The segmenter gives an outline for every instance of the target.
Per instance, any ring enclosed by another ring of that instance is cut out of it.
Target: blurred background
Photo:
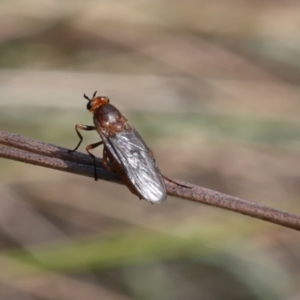
[[[0,4],[0,129],[71,149],[79,142],[73,126],[77,123],[92,125],[92,117],[87,110],[83,92],[90,96],[97,90],[99,95],[107,96],[135,126],[154,152],[161,170],[166,175],[290,212],[300,213],[300,89],[300,3],[296,1],[215,0],[159,1],[66,1],[2,0]],[[170,197],[162,205],[151,205],[131,194],[126,187],[17,162],[0,159],[0,299],[114,299],[118,300],[137,299],[300,299],[300,237],[298,232],[230,212]],[[100,141],[96,132],[83,132],[84,140],[79,150],[84,152],[87,144]],[[103,155],[100,147],[93,151],[98,156]]]

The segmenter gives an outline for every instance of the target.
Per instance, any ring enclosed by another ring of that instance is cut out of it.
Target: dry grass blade
[[[67,172],[90,177],[94,177],[93,162],[88,155],[81,153],[68,153],[68,149],[49,144],[44,143],[24,137],[11,133],[0,131],[0,144],[5,145],[0,147],[0,156],[6,158],[19,161]],[[248,201],[185,182],[174,180],[182,185],[178,185],[168,181],[166,183],[168,194],[175,197],[192,201],[217,207],[232,211],[293,229],[300,230],[300,216]],[[121,183],[120,179],[114,173],[108,172],[102,164],[101,160],[99,160],[97,172],[99,179]]]

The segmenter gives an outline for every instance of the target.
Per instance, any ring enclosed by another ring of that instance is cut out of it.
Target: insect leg
[[[90,152],[89,150],[93,149],[101,145],[102,143],[103,145],[103,141],[98,142],[93,144],[88,145],[86,148],[87,153],[93,158],[94,162],[94,176],[96,182],[97,180],[96,164],[96,159],[95,155]]]
[[[83,138],[78,129],[84,130],[87,131],[96,130],[95,126],[84,125],[80,124],[76,124],[75,127],[76,132],[80,140],[76,147],[72,150],[68,150],[69,153],[74,152],[78,149],[83,139]]]
[[[156,162],[154,155],[151,149],[149,147],[148,150],[154,161]]]
[[[173,180],[164,175],[162,175],[162,176],[165,180],[170,182],[176,185],[186,188],[191,188],[191,186],[184,184],[181,183],[175,180]]]
[[[102,162],[104,166],[105,166],[107,170],[113,172],[112,168],[109,166],[108,161],[108,157],[107,152],[105,146],[103,149],[103,153]]]
[[[176,181],[171,179],[164,175],[162,175],[163,178],[168,181],[176,185],[186,188],[191,188],[190,186],[183,184],[180,183]],[[156,161],[153,153],[152,150],[148,148],[148,150],[152,157],[156,164]]]

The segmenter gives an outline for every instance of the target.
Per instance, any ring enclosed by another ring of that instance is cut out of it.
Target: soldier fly
[[[159,203],[165,200],[167,196],[166,188],[163,177],[165,178],[161,173],[157,165],[153,154],[137,131],[120,112],[117,108],[110,104],[109,98],[102,96],[96,97],[96,91],[91,99],[84,93],[84,98],[88,101],[87,108],[93,115],[94,126],[76,124],[75,129],[80,140],[74,150],[69,150],[69,152],[73,152],[77,150],[81,143],[83,138],[78,130],[87,130],[85,131],[97,130],[102,140],[96,143],[88,145],[86,148],[87,153],[94,159],[94,172],[95,180],[97,180],[96,165],[96,157],[89,151],[103,144],[103,163],[107,170],[117,173],[133,194],[137,195],[140,199],[144,199],[151,203]]]

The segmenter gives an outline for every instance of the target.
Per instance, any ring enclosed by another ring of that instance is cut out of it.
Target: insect
[[[74,150],[69,150],[69,152],[73,152],[77,150],[81,143],[83,138],[79,130],[91,131],[96,129],[102,140],[96,143],[88,145],[86,148],[87,153],[94,159],[94,170],[95,180],[97,180],[96,165],[96,157],[89,151],[103,144],[103,165],[110,171],[117,173],[133,194],[137,195],[140,199],[144,199],[151,203],[159,203],[165,200],[167,196],[166,187],[164,181],[164,177],[159,170],[154,157],[151,151],[147,146],[142,138],[136,130],[120,112],[119,110],[109,103],[109,98],[102,96],[96,97],[96,91],[91,99],[84,94],[84,98],[88,101],[87,108],[93,115],[94,126],[76,124],[75,129],[80,140]]]

